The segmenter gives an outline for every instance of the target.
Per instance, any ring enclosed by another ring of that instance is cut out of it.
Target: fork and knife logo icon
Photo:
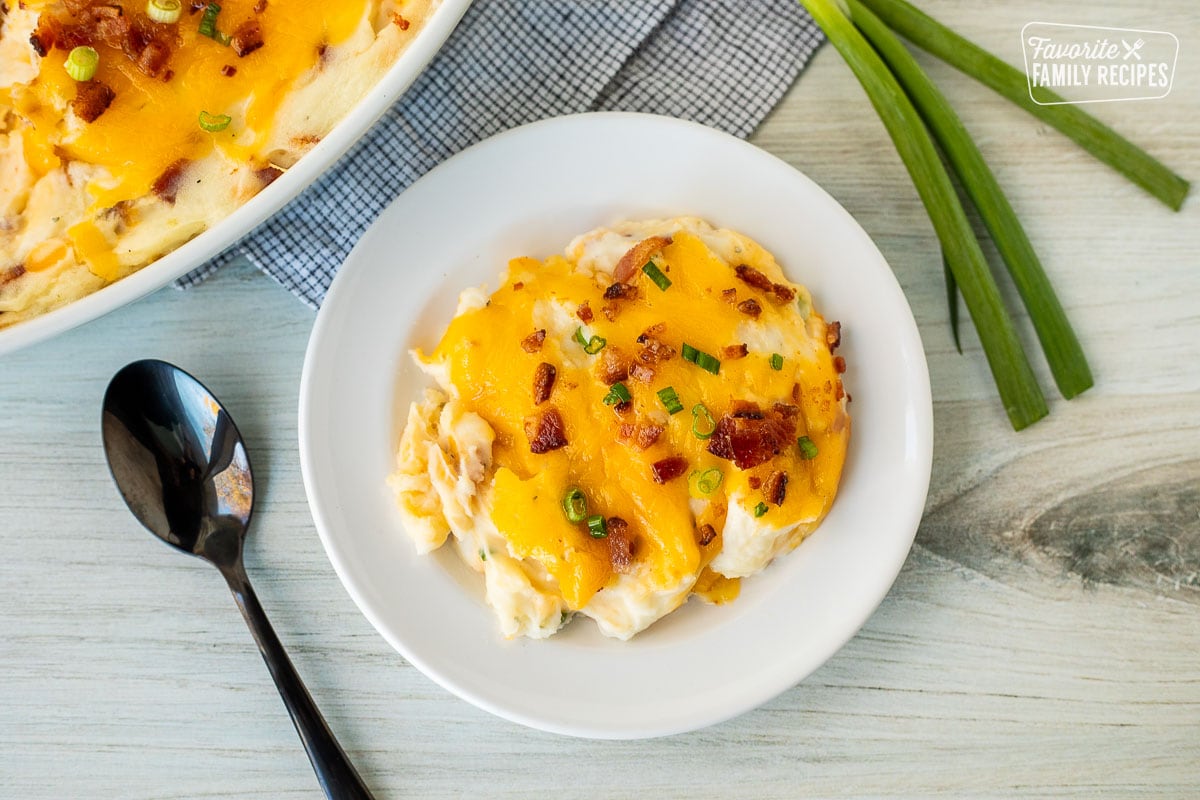
[[[1135,57],[1138,61],[1142,61],[1142,55],[1138,52],[1145,44],[1144,39],[1138,38],[1132,45],[1124,39],[1120,40],[1125,49],[1123,60],[1128,61],[1131,57]]]

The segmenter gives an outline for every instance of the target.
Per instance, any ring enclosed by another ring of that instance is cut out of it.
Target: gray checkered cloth
[[[482,139],[512,127],[552,116],[595,110],[649,111],[689,119],[741,137],[749,135],[780,99],[822,40],[819,29],[794,0],[476,0],[435,60],[404,96],[331,171],[241,242],[178,282],[181,288],[197,284],[221,266],[244,256],[313,307],[319,306],[338,268],[365,230],[395,196],[444,159]]]

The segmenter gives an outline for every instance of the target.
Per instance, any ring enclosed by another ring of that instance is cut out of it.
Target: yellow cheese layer
[[[567,522],[560,502],[570,487],[581,487],[588,499],[588,513],[622,517],[637,539],[636,560],[649,566],[656,587],[669,587],[699,573],[721,547],[721,537],[701,548],[696,529],[706,523],[721,531],[730,501],[752,508],[765,498],[750,484],[784,468],[790,477],[786,499],[780,508],[772,505],[760,521],[774,529],[822,516],[833,500],[844,459],[845,435],[832,431],[840,406],[834,395],[840,381],[825,343],[784,353],[783,369],[773,369],[768,352],[723,361],[715,376],[678,356],[682,341],[721,359],[722,348],[739,344],[738,329],[749,318],[722,296],[722,290],[736,289],[739,300],[757,296],[763,308],[758,324],[790,330],[794,342],[805,336],[805,323],[795,303],[776,304],[736,279],[733,270],[694,235],[680,233],[654,260],[673,283],[663,292],[638,272],[639,299],[623,302],[612,322],[601,311],[609,279],[593,280],[564,258],[513,260],[507,280],[484,307],[456,317],[428,361],[444,364],[462,401],[496,430],[493,457],[495,472],[492,519],[516,556],[537,559],[556,581],[568,606],[577,610],[614,578],[604,541],[591,539],[584,525]],[[596,356],[580,356],[581,346],[567,337],[547,336],[540,352],[527,353],[520,344],[535,328],[535,306],[558,303],[573,312],[585,300],[594,313],[592,324],[576,323],[632,357],[638,352],[637,336],[655,324],[666,324],[659,338],[675,348],[677,356],[656,366],[652,383],[624,380],[632,397],[633,411],[623,416],[602,401],[610,388],[595,376]],[[808,435],[819,448],[817,458],[804,461],[794,443],[769,462],[747,471],[707,452],[708,441],[694,436],[692,408],[702,403],[717,420],[739,400],[754,400],[768,409],[773,402],[792,403],[797,382],[801,400],[797,436]],[[619,439],[619,426],[665,410],[655,392],[672,386],[686,409],[670,417],[663,435],[646,451]],[[553,406],[562,414],[568,445],[547,454],[532,454],[524,426],[526,418]],[[698,519],[692,515],[688,474],[716,467],[725,476]],[[550,400],[536,407],[531,394],[535,369],[544,361],[557,367],[557,378]],[[688,471],[665,484],[655,483],[651,464],[676,454],[687,458]],[[736,597],[738,583],[707,574],[697,588],[717,602]],[[765,250],[744,252],[745,262],[777,277],[779,271]]]

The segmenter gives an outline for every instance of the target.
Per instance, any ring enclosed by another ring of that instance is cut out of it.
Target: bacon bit
[[[407,31],[410,26],[410,22],[398,13],[392,12],[392,23],[396,25],[401,31]]]
[[[594,315],[587,301],[585,301],[577,307],[576,315],[580,320],[586,324],[592,323]]]
[[[616,516],[607,518],[606,523],[608,534],[606,540],[609,546],[609,553],[610,561],[613,571],[617,573],[627,573],[632,571],[634,550],[634,539],[630,532],[628,523],[621,518]]]
[[[763,488],[764,495],[768,501],[778,507],[782,505],[786,496],[787,485],[789,480],[787,472],[776,470],[767,479]]]
[[[727,346],[722,349],[722,354],[725,359],[735,360],[743,358],[748,355],[748,350],[745,343],[737,345]]]
[[[617,347],[611,345],[602,350],[596,366],[596,376],[604,383],[610,386],[629,377],[629,368],[632,361]]]
[[[528,353],[535,353],[541,351],[546,335],[546,329],[539,329],[530,334],[522,340],[521,345],[522,349]]]
[[[620,282],[616,282],[609,286],[605,291],[603,297],[607,300],[635,300],[639,293],[637,287],[630,284]]]
[[[614,411],[618,414],[623,416],[628,414],[632,409],[632,401],[620,401],[614,407]]]
[[[832,321],[827,325],[826,336],[826,341],[831,353],[835,351],[840,344],[841,340],[841,325],[839,321]]]
[[[162,174],[155,180],[151,187],[153,193],[169,204],[175,203],[178,190],[182,182],[181,178],[185,168],[190,162],[186,159],[178,159],[166,168]]]
[[[262,47],[264,43],[261,26],[257,20],[251,19],[240,24],[231,36],[230,45],[235,53],[240,57],[244,57]]]
[[[713,526],[709,524],[704,524],[698,528],[696,532],[697,536],[697,543],[702,547],[709,545],[716,537],[716,532]]]
[[[656,323],[639,335],[636,340],[641,347],[637,357],[643,363],[652,365],[669,360],[676,355],[676,350],[656,337],[665,330],[665,323]]]
[[[174,76],[174,71],[170,69],[166,69],[162,74],[161,79],[164,82],[169,82]]]
[[[253,8],[253,12],[256,14],[261,14],[267,9],[268,5],[268,0],[258,0],[258,1]]]
[[[780,452],[794,437],[796,427],[793,415],[785,410],[793,407],[777,404],[770,412],[764,413],[751,404],[740,404],[739,408],[732,413],[724,415],[718,422],[707,450],[717,457],[733,461],[739,469],[750,469],[767,461]]]
[[[643,423],[638,426],[634,438],[635,443],[639,449],[645,450],[654,445],[664,431],[664,427],[655,423]]]
[[[763,273],[747,265],[743,264],[735,267],[735,272],[740,280],[757,289],[771,294],[779,302],[788,302],[795,298],[794,290],[782,284],[774,283]]]
[[[756,490],[760,488],[762,484],[762,480],[757,476],[751,476],[748,480],[748,484],[751,489]]]
[[[642,383],[650,384],[655,376],[655,371],[649,367],[636,363],[629,367],[629,377]]]
[[[655,462],[651,465],[654,481],[659,484],[664,484],[680,476],[687,470],[688,464],[687,460],[681,456],[671,456]]]
[[[512,284],[512,289],[515,291],[519,291],[523,289],[525,284],[519,281]]]
[[[568,443],[565,434],[564,424],[557,408],[552,407],[541,414],[527,417],[524,422],[525,433],[530,444],[530,451],[535,454],[541,454],[561,448]]]
[[[160,41],[152,41],[147,43],[138,55],[135,62],[140,70],[149,77],[156,77],[161,74],[171,55],[171,51],[168,45]]]
[[[284,173],[284,170],[273,165],[269,165],[255,171],[255,175],[262,185],[264,187],[268,186]]]
[[[220,72],[223,76],[228,77],[232,77],[237,74],[237,69],[235,66],[228,64],[222,66]]]
[[[70,51],[75,46],[104,44],[122,51],[129,60],[148,76],[157,78],[162,74],[176,41],[168,26],[160,25],[141,15],[125,15],[121,6],[108,3],[98,3],[93,0],[70,0],[62,3],[52,4],[39,16],[37,28],[30,37],[31,46],[38,55],[44,57],[54,48]]]
[[[605,305],[601,307],[601,311],[610,322],[615,320],[617,311],[615,306]]]
[[[736,288],[729,288],[721,291],[721,299],[728,303],[734,303],[736,299]]]
[[[801,388],[798,382],[794,383],[791,392],[791,394],[794,403],[799,403],[801,398]]]
[[[639,242],[632,247],[621,257],[613,271],[614,281],[625,282],[636,276],[637,271],[649,261],[652,255],[672,242],[671,237],[657,236],[651,236]]]
[[[39,28],[29,35],[29,43],[37,56],[44,58],[53,47],[54,43],[53,38]]]
[[[835,400],[840,401],[845,395],[844,389],[841,381],[839,380],[836,385],[835,390]]]
[[[539,405],[549,399],[553,389],[556,377],[556,368],[548,363],[542,361],[535,370],[533,382],[533,397],[535,405]]]
[[[839,374],[843,374],[846,370],[846,364],[845,359],[841,356],[835,356],[833,359],[833,364],[835,371]]]
[[[763,309],[756,299],[751,298],[738,303],[737,308],[740,312],[753,318],[758,318]]]
[[[76,95],[72,103],[72,108],[76,114],[87,123],[93,122],[103,114],[111,104],[116,94],[105,84],[95,80],[76,83]]]

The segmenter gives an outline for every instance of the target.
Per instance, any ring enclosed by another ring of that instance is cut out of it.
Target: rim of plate
[[[89,322],[141,298],[198,267],[225,251],[306,189],[357,142],[417,78],[447,40],[472,0],[440,0],[429,20],[384,76],[342,120],[289,170],[232,213],[191,240],[134,273],[87,296],[6,329],[0,329],[0,356],[24,348]]]
[[[832,197],[792,166],[746,142],[694,123],[654,115],[604,112],[554,118],[516,128],[481,142],[439,165],[392,202],[351,253],[333,281],[310,336],[301,377],[298,432],[303,482],[320,540],[343,586],[376,630],[407,660],[448,691],[493,714],[541,730],[588,738],[629,739],[684,733],[726,720],[771,700],[813,672],[854,635],[883,600],[907,557],[924,509],[932,458],[932,406],[927,365],[917,326],[897,280],[868,235]],[[826,318],[843,320],[848,387],[853,394],[851,445],[838,498],[824,524],[799,547],[744,583],[740,599],[719,608],[690,602],[628,642],[605,639],[581,618],[547,641],[503,640],[482,598],[481,581],[444,548],[428,556],[417,556],[385,484],[408,405],[424,386],[407,356],[408,347],[437,342],[461,290],[485,279],[492,288],[510,256],[549,257],[589,227],[627,217],[706,215],[722,207],[732,216],[707,221],[745,233],[776,254],[789,278],[809,286]]]

